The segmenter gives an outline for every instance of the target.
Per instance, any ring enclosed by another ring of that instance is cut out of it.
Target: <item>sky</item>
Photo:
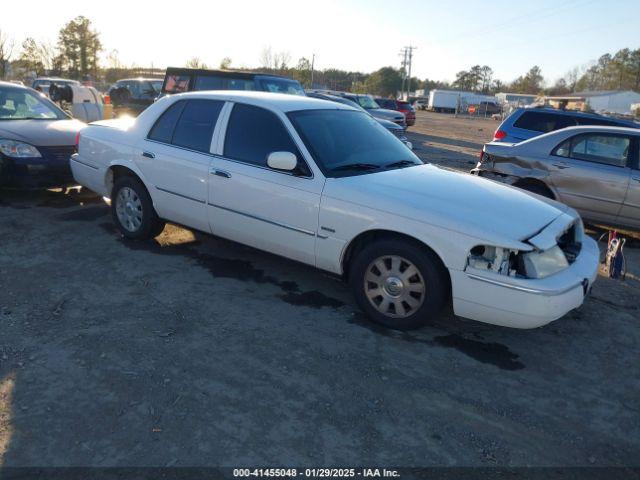
[[[55,43],[59,29],[78,14],[88,17],[100,34],[104,49],[103,56],[116,49],[122,64],[148,67],[183,66],[189,58],[196,56],[211,67],[217,67],[224,56],[232,59],[232,67],[259,67],[262,52],[269,46],[273,52],[287,52],[295,65],[299,57],[315,58],[316,69],[337,68],[354,71],[370,72],[384,66],[399,67],[401,47],[415,45],[412,76],[437,80],[454,80],[456,72],[478,64],[492,66],[495,78],[509,82],[538,64],[549,84],[574,67],[587,65],[603,54],[627,47],[640,48],[637,21],[640,16],[640,0],[549,0],[527,1],[501,0],[406,0],[402,1],[384,0],[243,0],[170,2],[159,0],[153,2],[111,0],[107,2],[64,0],[3,1],[0,29],[19,44],[30,35],[37,40]]]

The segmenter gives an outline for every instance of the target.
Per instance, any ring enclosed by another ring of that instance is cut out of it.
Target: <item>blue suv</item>
[[[591,125],[614,126],[623,127],[640,128],[640,123],[608,117],[596,114],[546,108],[518,108],[502,122],[494,134],[493,141],[516,143],[553,131],[572,126]]]

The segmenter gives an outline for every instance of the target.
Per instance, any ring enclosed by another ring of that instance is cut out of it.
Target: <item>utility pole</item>
[[[407,90],[407,94],[405,100],[409,101],[409,96],[411,88],[411,74],[412,66],[413,50],[417,48],[417,47],[416,47],[411,46],[407,47],[409,53],[408,54],[409,58],[408,63],[408,75]]]
[[[314,82],[314,70],[315,54],[312,54],[311,71],[311,83],[310,87],[313,88]]]
[[[402,57],[401,65],[402,71],[403,69],[402,79],[401,96],[405,96],[407,101],[408,100],[410,89],[411,91],[411,75],[413,52],[418,47],[412,46],[404,46],[399,55]],[[405,84],[406,86],[406,94],[405,91]]]
[[[408,56],[408,52],[406,47],[404,48],[403,48],[399,54],[402,58],[401,65],[402,73],[401,96],[404,94],[404,91],[407,67]]]

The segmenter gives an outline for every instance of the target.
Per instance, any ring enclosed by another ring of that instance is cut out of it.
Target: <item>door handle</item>
[[[142,156],[148,158],[153,159],[155,158],[155,154],[151,152],[147,151],[143,151]]]
[[[571,167],[564,162],[560,162],[558,163],[553,163],[553,167],[554,166],[560,169],[566,169]]]
[[[231,174],[228,172],[223,170],[213,169],[212,169],[210,173],[223,178],[231,178]]]

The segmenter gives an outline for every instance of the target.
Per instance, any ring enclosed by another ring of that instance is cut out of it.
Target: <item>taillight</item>
[[[494,140],[500,140],[504,139],[507,135],[507,133],[503,131],[499,130],[495,130],[497,131],[494,134]]]
[[[76,134],[75,141],[75,147],[77,153],[79,150],[80,135],[80,131],[79,130]]]

